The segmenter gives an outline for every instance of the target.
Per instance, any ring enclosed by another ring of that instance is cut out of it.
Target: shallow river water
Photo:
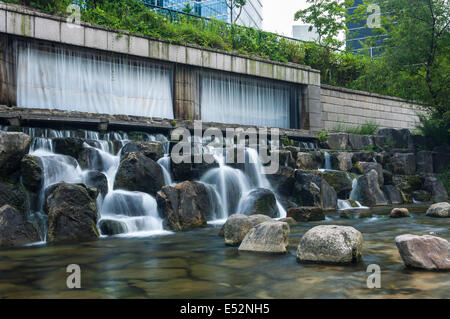
[[[291,228],[289,253],[285,255],[270,255],[238,252],[237,248],[224,246],[223,238],[218,236],[219,226],[181,233],[154,237],[135,238],[131,237],[107,237],[94,242],[71,245],[44,245],[0,250],[0,298],[450,298],[450,272],[430,272],[405,269],[397,250],[394,239],[398,235],[408,233],[420,235],[430,233],[450,240],[450,219],[429,218],[424,215],[425,207],[414,207],[411,218],[392,219],[381,215],[368,219],[355,219],[347,220],[329,216],[326,221],[305,223]],[[358,265],[342,266],[299,264],[296,260],[295,251],[301,237],[309,228],[322,224],[350,225],[362,232],[364,240],[362,261]],[[81,268],[81,289],[69,290],[66,285],[66,267],[70,264],[78,264]],[[367,275],[366,269],[369,264],[378,264],[381,268],[381,289],[368,289],[366,285]]]

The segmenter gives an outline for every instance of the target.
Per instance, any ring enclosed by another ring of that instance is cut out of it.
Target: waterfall
[[[361,205],[361,204],[358,200],[358,195],[357,190],[358,186],[358,182],[357,178],[354,178],[352,181],[352,189],[349,198],[354,201],[359,206],[356,208],[363,209],[369,209],[369,207]]]
[[[325,170],[329,170],[333,169],[331,167],[331,160],[330,155],[329,153],[325,151],[324,153],[325,161]]]
[[[173,183],[172,177],[170,171],[171,158],[167,155],[165,155],[165,156],[161,158],[156,162],[161,166],[163,173],[165,185],[172,185]]]
[[[77,111],[104,114],[120,114],[173,119],[172,96],[172,70],[168,67],[155,64],[150,62],[118,55],[110,56],[98,55],[94,53],[65,48],[53,48],[15,42],[17,61],[17,104],[22,107],[55,109],[71,111]]]
[[[82,170],[76,159],[69,156],[54,153],[51,137],[73,137],[80,132],[68,131],[24,129],[25,132],[34,137],[30,150],[30,154],[40,158],[42,163],[44,181],[40,191],[37,215],[43,217],[42,209],[45,198],[45,191],[49,186],[60,182],[77,183],[87,183],[86,177],[90,171],[99,171],[105,175],[108,183],[108,192],[104,199],[100,193],[97,199],[97,207],[100,214],[100,220],[107,219],[121,222],[125,227],[129,236],[146,236],[154,234],[164,233],[162,221],[158,214],[156,201],[150,194],[113,189],[115,176],[119,167],[121,151],[114,155],[112,141],[121,141],[122,146],[126,144],[126,134],[111,133],[107,134],[101,140],[98,132],[85,131],[83,136],[86,140],[83,146],[88,151],[86,170]],[[41,231],[45,235],[46,229]]]

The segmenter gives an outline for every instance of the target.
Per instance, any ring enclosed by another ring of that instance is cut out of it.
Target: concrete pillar
[[[195,69],[186,65],[175,64],[174,73],[174,113],[175,119],[192,120],[200,120],[200,103],[199,76]]]
[[[303,100],[304,102],[304,109],[302,110],[304,115],[302,118],[302,128],[310,130],[311,134],[315,134],[319,132],[324,129],[324,125],[322,117],[321,91],[320,86],[313,85],[309,85],[304,88]]]
[[[17,105],[16,82],[16,71],[14,53],[12,41],[8,36],[4,34],[0,34],[0,104],[6,105],[10,106]]]

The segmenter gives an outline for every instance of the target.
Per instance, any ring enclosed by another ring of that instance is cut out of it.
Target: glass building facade
[[[226,22],[230,22],[230,12],[225,0],[147,0],[146,3],[149,4],[167,8],[176,11],[183,11],[188,4],[192,9],[191,13],[202,17],[211,18]],[[239,24],[246,26],[260,29],[262,26],[262,5],[261,0],[247,0],[247,4],[243,7],[242,12],[237,22]],[[233,15],[235,17],[239,10],[237,10]]]

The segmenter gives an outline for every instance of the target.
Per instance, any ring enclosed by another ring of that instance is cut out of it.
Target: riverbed
[[[405,268],[396,247],[394,238],[401,234],[431,234],[450,240],[450,219],[425,217],[426,205],[410,207],[413,217],[392,219],[387,216],[388,208],[378,209],[374,218],[352,219],[343,219],[334,214],[329,214],[326,221],[302,223],[291,228],[289,251],[286,255],[272,255],[238,252],[237,248],[225,246],[223,238],[218,236],[220,225],[212,226],[187,232],[147,237],[118,236],[101,238],[97,241],[70,245],[40,245],[0,250],[0,298],[450,298],[450,272],[429,272]],[[355,265],[342,266],[334,265],[300,264],[296,261],[296,249],[302,235],[311,227],[323,224],[350,225],[362,232],[364,240],[362,261]],[[78,264],[81,268],[81,289],[68,289],[66,285],[66,267],[70,264]],[[367,289],[366,281],[369,274],[366,270],[369,264],[378,264],[381,268],[381,289]]]

